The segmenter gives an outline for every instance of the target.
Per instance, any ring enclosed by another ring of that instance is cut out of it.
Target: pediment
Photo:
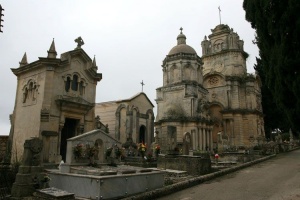
[[[83,49],[74,49],[76,50],[69,51],[65,53],[64,52],[61,56],[61,59],[62,61],[67,60],[71,60],[76,57],[81,59],[80,60],[85,63],[92,62],[92,60]]]
[[[87,101],[80,97],[73,97],[61,95],[58,95],[55,101],[62,111],[71,112],[77,113],[84,114],[94,107],[94,104]]]

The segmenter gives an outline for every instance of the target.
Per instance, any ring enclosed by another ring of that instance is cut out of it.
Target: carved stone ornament
[[[38,153],[42,151],[42,149],[43,145],[42,140],[41,140],[37,138],[33,138],[32,140],[29,140],[30,150],[34,153]]]
[[[219,81],[218,77],[214,76],[215,77],[211,77],[208,81],[210,85],[217,85]]]

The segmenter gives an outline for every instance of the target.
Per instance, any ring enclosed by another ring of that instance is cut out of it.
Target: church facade
[[[18,80],[14,110],[11,116],[11,127],[10,136],[12,140],[11,146],[13,159],[19,159],[15,156],[21,157],[23,152],[23,145],[25,140],[31,137],[37,137],[43,140],[42,162],[60,162],[62,158],[65,161],[67,139],[94,129],[95,123],[94,106],[96,94],[96,85],[102,78],[102,74],[97,72],[96,61],[90,58],[80,46],[84,44],[80,37],[75,40],[78,44],[74,50],[62,54],[60,58],[56,58],[57,54],[54,41],[52,42],[46,58],[40,57],[37,61],[30,63],[27,62],[26,52],[18,68],[11,69],[16,76]]]
[[[246,61],[248,55],[243,48],[243,42],[235,32],[228,25],[220,24],[214,28],[208,38],[205,36],[201,44],[202,48],[202,57],[199,57],[194,49],[186,44],[186,36],[181,32],[177,38],[177,45],[172,48],[164,60],[162,65],[163,71],[163,86],[157,89],[157,115],[155,123],[156,133],[160,140],[160,144],[163,150],[171,150],[176,147],[182,150],[184,154],[188,154],[188,150],[197,151],[229,148],[248,147],[256,144],[264,138],[264,126],[261,102],[260,80],[257,75],[247,74]]]

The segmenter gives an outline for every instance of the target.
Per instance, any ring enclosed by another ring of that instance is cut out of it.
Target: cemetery
[[[163,85],[156,89],[157,116],[153,111],[154,106],[145,93],[141,92],[127,99],[96,103],[95,100],[97,83],[102,80],[102,73],[98,73],[98,68],[95,58],[91,59],[81,47],[84,43],[81,37],[76,38],[77,47],[73,50],[65,52],[58,59],[54,39],[50,46],[47,57],[40,57],[36,62],[28,63],[26,53],[21,60],[19,67],[11,69],[18,81],[14,111],[11,116],[11,131],[6,143],[5,155],[1,164],[0,191],[1,198],[13,200],[22,199],[94,199],[143,199],[166,194],[186,188],[265,160],[274,157],[277,153],[290,151],[298,147],[299,141],[294,140],[290,129],[288,141],[282,139],[280,133],[276,133],[274,140],[268,142],[265,137],[264,122],[261,101],[261,80],[258,74],[247,74],[246,61],[248,55],[244,50],[244,42],[232,28],[225,24],[219,23],[201,43],[203,57],[199,57],[194,49],[185,43],[187,38],[183,33],[183,27],[177,37],[177,44],[169,52],[163,61]]]

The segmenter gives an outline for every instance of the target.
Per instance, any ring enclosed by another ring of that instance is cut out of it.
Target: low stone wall
[[[233,152],[228,152],[230,153],[225,153],[219,154],[218,162],[229,162],[244,163],[252,161],[260,158],[264,156],[257,154],[249,154]],[[213,161],[215,161],[215,159],[213,155],[211,157],[212,162]]]
[[[184,181],[174,184],[158,189],[141,194],[121,199],[124,200],[137,200],[154,199],[171,194],[178,191],[197,185],[206,181],[208,181],[217,177],[225,175],[244,168],[248,167],[257,163],[259,163],[274,157],[277,155],[270,155],[272,156],[267,156],[253,161],[242,164],[237,166],[212,173],[200,176]]]
[[[157,161],[157,168],[162,169],[170,169],[184,171],[191,175],[201,175],[206,174],[211,172],[211,160],[208,158],[204,158],[197,156],[192,156],[178,155],[174,156],[170,155],[159,155],[159,157]]]

